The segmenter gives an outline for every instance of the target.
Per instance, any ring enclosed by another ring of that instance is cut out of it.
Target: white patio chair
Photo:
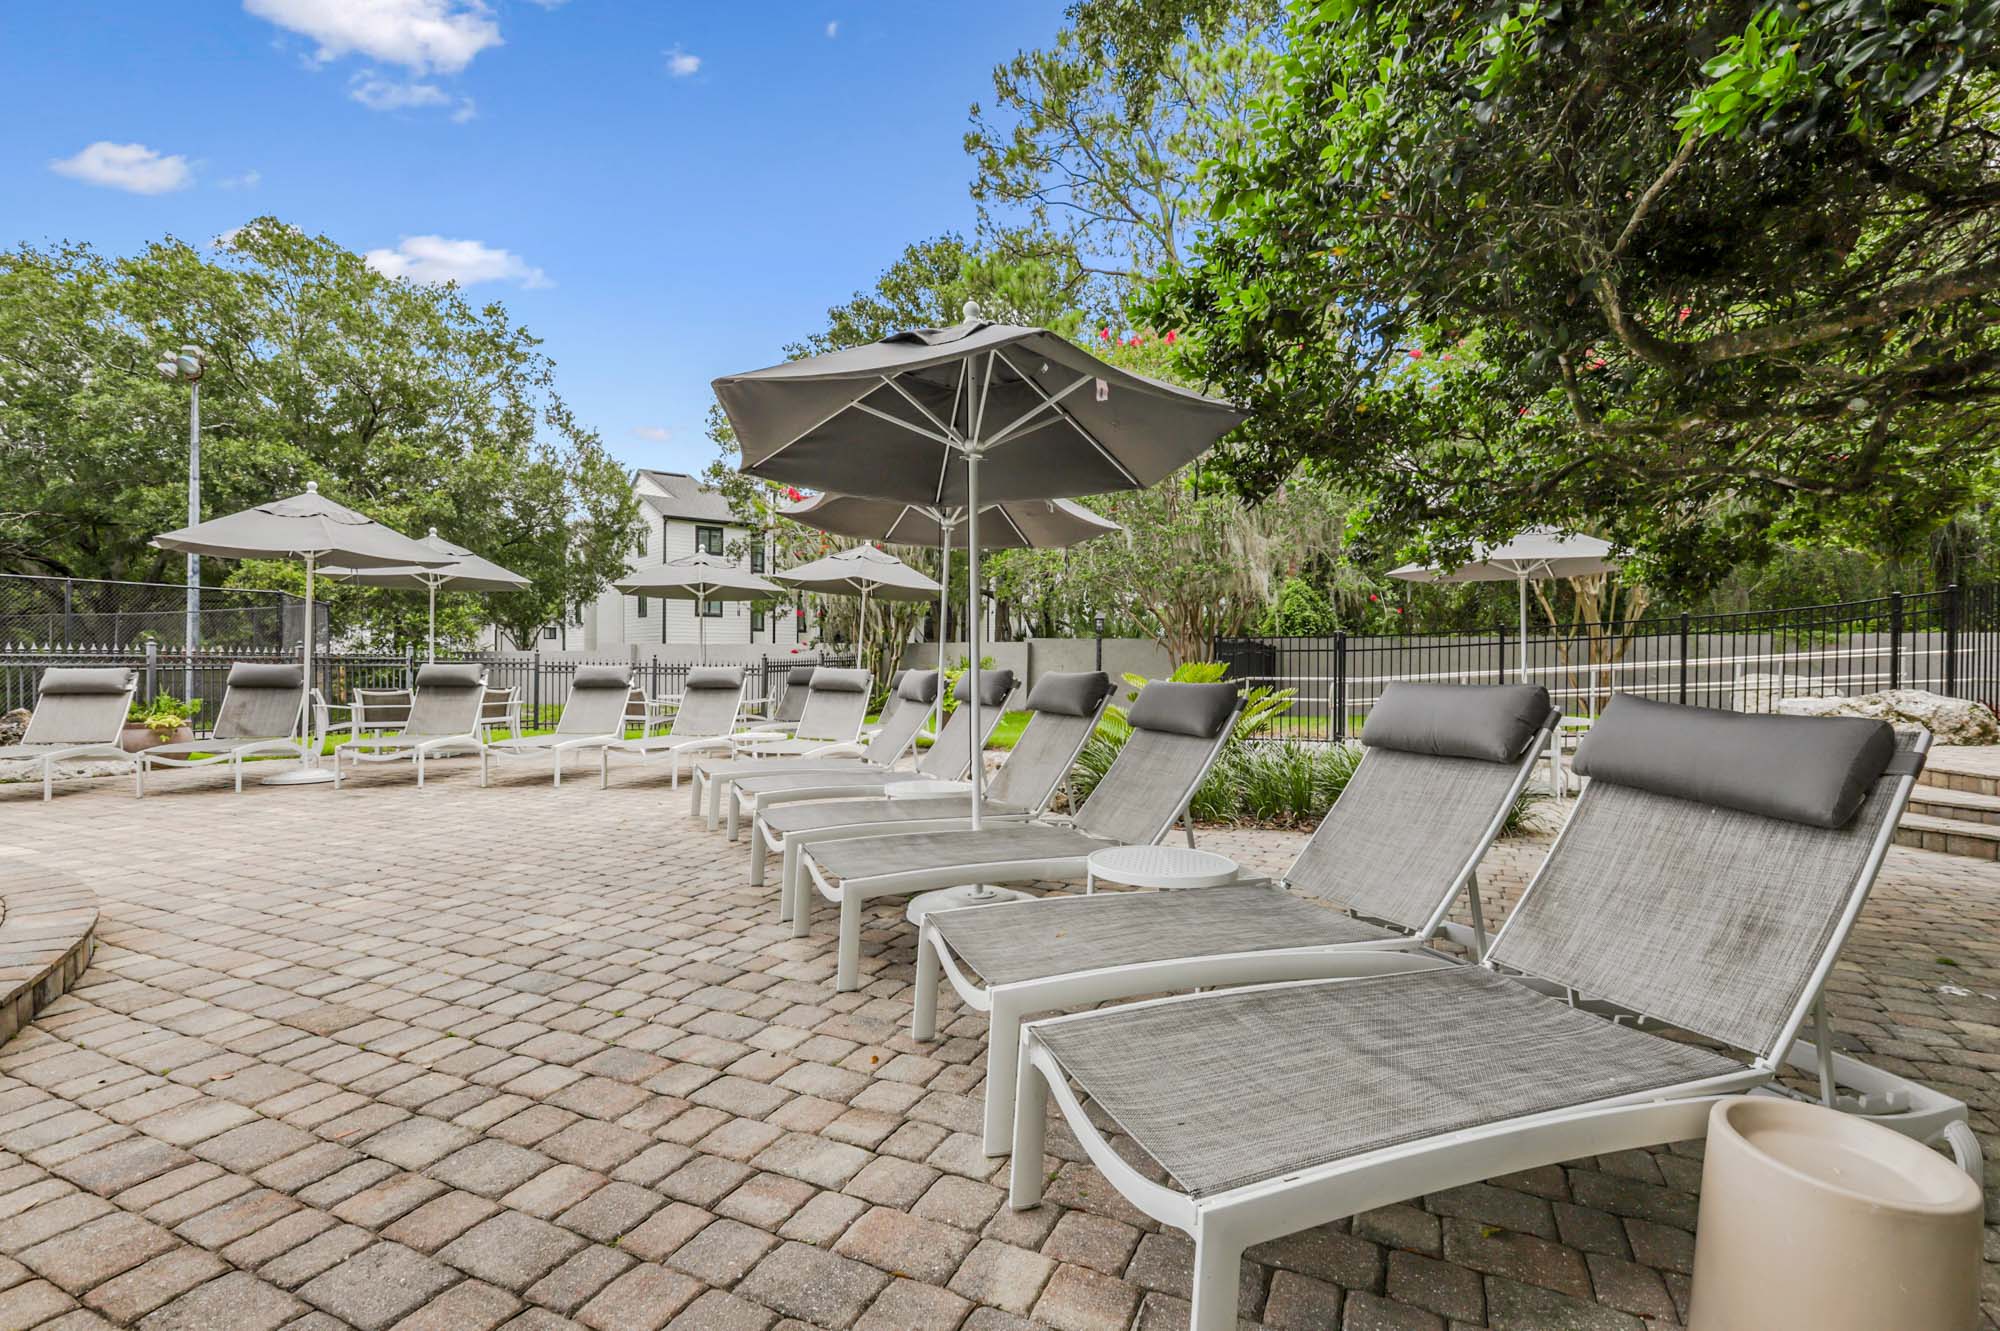
[[[483,716],[488,697],[483,668],[472,664],[428,664],[418,668],[408,720],[400,732],[352,739],[337,746],[332,754],[336,789],[341,785],[343,756],[354,762],[413,760],[419,788],[424,785],[427,758],[457,753],[484,753]]]
[[[1554,1162],[1701,1137],[1717,1097],[1768,1088],[1786,1063],[1820,1070],[1824,1098],[1923,1140],[1946,1139],[1969,1171],[1981,1166],[1962,1104],[1870,1068],[1858,1102],[1836,1091],[1846,1059],[1799,1039],[1886,853],[1931,737],[1866,720],[1740,715],[1616,697],[1583,744],[1576,767],[1590,778],[1557,842],[1485,957],[1472,966],[1405,952],[1326,953],[1323,978],[1172,997],[1033,1022],[1022,1027],[1010,1203],[1026,1209],[1042,1198],[1047,1104],[1051,1095],[1088,1158],[1138,1210],[1195,1238],[1192,1331],[1235,1331],[1240,1256],[1249,1245],[1400,1200]],[[1114,1148],[1086,1101],[1165,1173],[1160,1183]],[[1655,1022],[1720,1045],[1704,1048],[1644,1029]]]
[[[568,695],[554,732],[535,736],[520,736],[488,742],[483,750],[482,785],[487,783],[492,758],[552,759],[552,785],[560,786],[565,757],[593,749],[601,750],[624,739],[627,715],[632,703],[632,669],[628,666],[578,665]]]
[[[605,746],[600,755],[600,786],[608,785],[609,760],[612,753],[628,754],[644,760],[664,756],[670,763],[670,785],[676,786],[683,767],[700,753],[727,751],[743,705],[744,670],[739,667],[697,667],[689,671],[680,702],[665,733],[647,733]]]
[[[1046,811],[1102,717],[1115,686],[1104,672],[1049,672],[1038,679],[1026,702],[1030,720],[986,786],[982,816],[989,824],[1033,819]],[[969,802],[966,794],[955,792],[907,799],[857,798],[761,807],[753,825],[750,867],[751,886],[763,885],[766,855],[781,856],[779,920],[794,920],[801,895],[809,890],[802,866],[803,851],[822,842],[889,833],[947,831],[969,827]],[[963,728],[953,729],[970,709],[955,710],[926,759],[944,755],[927,773],[947,772],[942,780],[963,780],[970,775],[970,763]],[[991,725],[1001,720],[995,704]]]
[[[1248,880],[1209,889],[1058,896],[928,913],[920,927],[913,1019],[915,1039],[935,1039],[940,972],[970,1009],[990,1016],[983,1139],[987,1155],[1004,1155],[1010,1147],[1020,1023],[1027,1014],[1083,1008],[1117,999],[1227,984],[1243,984],[1312,973],[1327,949],[1419,949],[1450,929],[1477,957],[1485,948],[1476,870],[1523,792],[1558,717],[1544,687],[1394,683],[1371,713],[1361,738],[1368,751],[1343,792],[1281,880]],[[1471,929],[1447,925],[1445,915],[1462,892],[1470,905]]]
[[[287,755],[304,759],[305,745],[301,737],[306,715],[307,695],[302,666],[282,663],[235,662],[227,675],[224,697],[209,737],[157,746],[140,753],[136,793],[143,798],[145,773],[154,766],[186,768],[229,763],[236,793],[242,793],[244,759],[260,755]]]
[[[136,681],[132,671],[124,667],[51,667],[43,671],[33,712],[18,744],[0,748],[0,763],[22,762],[39,769],[44,803],[52,798],[55,763],[87,758],[130,762],[138,781],[138,760],[120,746],[120,738],[134,699]]]
[[[789,734],[751,730],[729,737],[730,758],[696,763],[692,775],[691,816],[704,816],[711,831],[719,825],[722,793],[733,772],[754,770],[749,765],[739,766],[745,759],[858,757],[863,752],[858,737],[868,709],[874,678],[864,669],[816,668],[799,720]]]
[[[1156,844],[1186,815],[1187,805],[1225,745],[1241,703],[1236,684],[1147,683],[1128,714],[1132,732],[1114,762],[1073,818],[1042,818],[975,830],[873,836],[820,843],[802,854],[803,866],[817,892],[840,908],[837,989],[847,992],[859,986],[861,916],[868,900],[963,885],[1012,883],[1083,876],[1089,854],[1111,846]],[[801,933],[809,922],[810,894],[795,902],[794,930]]]

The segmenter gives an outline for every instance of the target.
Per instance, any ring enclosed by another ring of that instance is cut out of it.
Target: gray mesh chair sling
[[[1931,738],[1864,720],[1740,715],[1616,697],[1584,741],[1576,767],[1590,778],[1561,835],[1484,959],[1473,965],[1382,951],[1327,954],[1326,979],[1177,996],[1033,1022],[1023,1027],[1010,1200],[1019,1209],[1041,1200],[1047,1104],[1051,1095],[1088,1157],[1131,1204],[1195,1238],[1193,1331],[1232,1331],[1237,1325],[1238,1264],[1245,1246],[1418,1195],[1562,1160],[1700,1137],[1715,1098],[1771,1085],[1830,971],[1883,859]],[[1126,1162],[1083,1107],[1087,1099],[1164,1172],[1164,1184]],[[1620,1013],[1678,1028],[1738,1051],[1735,1056],[1652,1033]],[[1913,1135],[1938,1131],[1933,1117],[1880,1119]]]
[[[1486,944],[1478,907],[1477,866],[1500,833],[1559,717],[1543,687],[1396,683],[1387,688],[1361,734],[1367,753],[1343,792],[1281,882],[1246,881],[1198,891],[1120,892],[1023,900],[927,914],[920,926],[913,1019],[914,1038],[929,1042],[936,1034],[940,971],[970,1009],[989,1013],[984,1143],[989,1156],[1009,1150],[1021,1020],[1026,1014],[1083,1008],[1117,999],[1219,985],[1302,978],[1320,974],[1327,950],[1420,948],[1446,929],[1446,912],[1462,891],[1470,902],[1472,925],[1462,936],[1477,956]]]
[[[699,667],[690,669],[672,722],[666,732],[619,740],[600,750],[600,786],[608,784],[609,758],[614,751],[643,759],[666,757],[670,765],[670,786],[676,786],[684,766],[691,766],[697,755],[729,750],[731,734],[736,730],[743,702],[744,670],[740,667]]]
[[[482,712],[487,696],[484,672],[477,664],[432,664],[421,666],[416,673],[414,695],[408,720],[402,731],[342,742],[333,752],[336,789],[342,781],[342,756],[356,762],[413,759],[419,788],[424,784],[427,758],[447,751],[483,753]]]
[[[593,749],[600,750],[624,738],[628,711],[631,705],[633,669],[629,666],[579,665],[554,732],[535,736],[516,736],[488,743],[482,753],[482,785],[488,784],[491,758],[553,758],[552,785],[560,786],[564,759],[570,755]]]
[[[194,767],[228,762],[232,770],[236,793],[243,789],[243,760],[250,756],[286,754],[303,759],[305,752],[302,738],[307,696],[302,667],[294,664],[234,662],[227,677],[224,696],[209,738],[156,746],[139,755],[138,792],[143,797],[145,772],[153,766]]]
[[[817,844],[802,855],[802,863],[818,892],[840,908],[837,988],[846,992],[860,986],[860,916],[868,900],[966,884],[1026,882],[1049,878],[1081,878],[1090,853],[1110,846],[1155,844],[1169,832],[1226,743],[1240,703],[1236,685],[1153,682],[1146,684],[1127,716],[1132,730],[1120,753],[1072,819],[1017,822],[985,829],[872,836]],[[795,932],[807,924],[810,895],[795,900]]]
[[[1112,679],[1104,672],[1050,672],[1037,680],[1026,701],[1030,720],[987,785],[982,817],[992,823],[1027,820],[1045,812],[1096,728],[1113,693]],[[967,796],[955,793],[903,799],[855,798],[760,808],[753,836],[750,883],[762,886],[765,853],[781,855],[780,920],[795,919],[799,900],[810,888],[802,867],[802,852],[820,842],[900,832],[932,832],[966,828],[969,824]],[[954,732],[948,719],[944,734],[927,757],[959,750],[952,779],[964,779],[971,770],[963,728]],[[794,936],[804,936],[804,921],[798,920]],[[1000,720],[996,703],[992,720]]]
[[[719,825],[722,792],[735,773],[749,774],[753,769],[744,759],[857,756],[861,753],[859,734],[866,717],[875,680],[866,669],[820,668],[815,669],[800,718],[788,736],[752,730],[730,737],[730,758],[698,763],[693,772],[690,814],[704,817],[711,831]]]
[[[123,667],[50,667],[43,672],[34,710],[18,744],[0,747],[0,763],[25,762],[39,768],[43,801],[51,800],[56,762],[80,759],[110,759],[131,763],[137,777],[138,761],[119,746],[120,737],[132,704],[136,685],[133,672]]]
[[[790,667],[785,674],[768,718],[751,720],[743,729],[750,731],[788,733],[796,727],[809,697],[811,679],[818,666],[809,664]]]
[[[811,800],[880,796],[891,782],[945,782],[970,769],[964,725],[954,729],[949,719],[928,750],[917,756],[910,771],[898,773],[895,768],[906,753],[914,753],[916,736],[936,703],[938,675],[930,672],[910,672],[901,690],[904,709],[870,741],[859,763],[849,760],[794,760],[790,766],[764,774],[734,776],[725,799],[728,839],[736,841],[741,823],[767,806]],[[982,718],[988,721],[987,737],[1002,715],[1001,706],[1013,690],[1014,676],[1010,670],[981,672]],[[877,744],[906,730],[908,740],[891,754],[886,744],[878,751]],[[955,691],[961,702],[969,695],[970,673],[961,676]],[[955,752],[940,752],[946,742],[956,746]]]
[[[879,775],[893,769],[913,748],[936,700],[939,676],[936,671],[897,671],[897,684],[891,689],[876,726],[857,745],[833,747],[821,754],[734,759],[721,768],[707,790],[711,828],[719,815],[726,812],[729,840],[736,840],[741,817],[754,812],[757,795],[744,792],[745,781],[758,780],[779,788],[810,773],[864,771]]]

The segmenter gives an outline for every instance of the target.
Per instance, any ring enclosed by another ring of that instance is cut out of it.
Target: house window
[[[724,529],[719,526],[696,526],[695,531],[695,545],[697,552],[720,557],[724,552]]]
[[[551,624],[547,626],[543,629],[542,636],[545,641],[556,641],[559,637],[559,626]]]
[[[698,603],[697,613],[701,618],[721,618],[723,614],[723,602],[719,600],[706,600]]]
[[[752,633],[764,631],[766,624],[766,613],[762,606],[752,606],[751,613],[751,629]]]
[[[645,619],[648,615],[648,598],[644,595],[637,596],[637,617]]]
[[[766,567],[766,552],[761,540],[753,544],[750,553],[750,571],[754,574],[764,574]]]

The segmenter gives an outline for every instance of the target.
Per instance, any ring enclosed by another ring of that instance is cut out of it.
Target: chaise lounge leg
[[[1015,1087],[1020,1078],[1020,1042],[1021,1013],[1014,1003],[989,990],[991,1001],[984,1110],[983,1149],[987,1156],[1005,1156],[1012,1144],[1015,1109]]]
[[[691,817],[699,817],[702,811],[702,804],[704,777],[700,771],[695,771],[690,775],[691,802],[689,813]]]
[[[914,1039],[924,1042],[934,1041],[936,1037],[939,984],[942,970],[934,935],[929,928],[920,926],[914,978],[912,1033]]]
[[[1218,1230],[1215,1225],[1197,1222],[1190,1331],[1236,1331],[1238,1324],[1239,1283],[1243,1246]]]
[[[768,851],[762,823],[753,819],[750,837],[750,863],[749,868],[750,884],[753,888],[763,886],[766,878],[765,861]],[[783,909],[785,903],[781,894],[780,899],[780,920],[787,918]]]
[[[863,902],[857,893],[843,892],[840,901],[838,963],[836,987],[838,992],[850,992],[859,988],[860,940]]]
[[[52,761],[45,757],[42,761],[42,796],[44,803],[52,800]]]
[[[1009,1184],[1009,1205],[1014,1210],[1032,1209],[1043,1200],[1046,1132],[1047,1086],[1041,1070],[1030,1061],[1023,1061],[1016,1083],[1012,1159]]]
[[[142,756],[135,764],[135,798],[144,798],[144,775],[146,764]]]
[[[740,793],[732,788],[725,802],[727,806],[727,830],[728,840],[734,842],[738,840],[740,819],[742,810]]]
[[[791,900],[792,938],[803,938],[808,935],[813,904],[813,893],[803,861],[803,852],[789,839],[784,854],[783,866],[784,890],[789,893]]]

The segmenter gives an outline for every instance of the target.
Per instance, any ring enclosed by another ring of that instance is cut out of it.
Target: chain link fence
[[[148,641],[175,652],[188,645],[187,587],[177,584],[0,574],[0,647],[11,651],[142,648]],[[200,592],[200,608],[194,619],[195,645],[208,650],[256,651],[296,648],[303,638],[303,599],[278,591],[204,586]],[[327,629],[326,606],[316,605],[317,635],[323,639]]]

